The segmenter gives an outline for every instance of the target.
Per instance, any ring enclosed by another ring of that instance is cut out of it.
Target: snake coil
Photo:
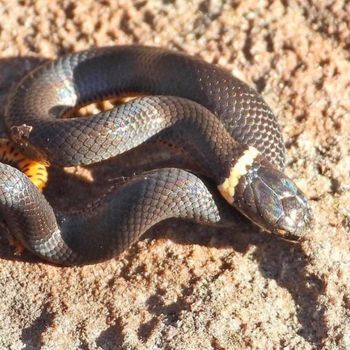
[[[305,197],[292,181],[284,175],[285,151],[280,131],[273,113],[258,93],[225,70],[194,57],[160,48],[137,46],[120,46],[94,49],[66,55],[55,61],[42,65],[27,75],[10,95],[5,112],[4,121],[7,133],[16,146],[30,158],[57,166],[88,165],[116,156],[125,157],[126,166],[145,172],[118,189],[112,189],[90,208],[80,213],[54,213],[46,199],[22,173],[7,165],[0,163],[0,212],[11,231],[24,246],[35,254],[52,262],[64,265],[90,263],[107,259],[123,251],[153,225],[168,218],[188,219],[207,224],[229,225],[231,208],[224,204],[217,194],[210,191],[199,177],[181,168],[213,180],[224,199],[263,229],[292,238],[300,237],[311,220],[311,210]],[[127,94],[155,95],[138,98],[111,110],[86,118],[62,118],[80,106],[103,99]]]

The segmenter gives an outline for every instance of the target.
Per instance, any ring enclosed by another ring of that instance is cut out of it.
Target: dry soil
[[[4,236],[0,234],[0,349],[217,349],[350,349],[350,126],[350,37],[349,32],[350,2],[346,0],[254,0],[134,1],[84,0],[78,1],[0,0],[0,100],[2,106],[6,95],[22,75],[44,59],[93,46],[139,43],[166,47],[187,52],[223,66],[261,92],[278,116],[288,151],[288,173],[309,197],[315,216],[315,227],[302,244],[294,244],[261,232],[251,225],[239,224],[234,232],[199,229],[194,225],[170,226],[144,238],[125,253],[108,262],[85,267],[61,268],[40,262],[29,254],[16,255]],[[49,199],[61,201],[67,191],[52,190]]]

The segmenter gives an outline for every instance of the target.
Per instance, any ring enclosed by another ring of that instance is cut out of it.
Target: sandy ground
[[[0,349],[323,349],[350,349],[350,135],[350,43],[349,28],[350,4],[347,0],[191,1],[87,1],[49,1],[1,0],[0,5],[0,96],[2,104],[8,91],[23,74],[44,58],[52,58],[64,53],[94,46],[134,43],[157,45],[184,51],[222,65],[260,91],[278,116],[288,151],[288,173],[309,196],[317,223],[307,240],[301,244],[291,243],[260,232],[251,225],[239,224],[235,232],[200,229],[193,225],[167,227],[144,238],[121,256],[102,264],[72,268],[59,268],[40,262],[28,254],[17,256],[4,237],[0,234]],[[66,191],[48,193],[49,198],[62,200]]]

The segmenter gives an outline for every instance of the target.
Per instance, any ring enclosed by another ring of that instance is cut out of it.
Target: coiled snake
[[[148,152],[134,153],[129,162],[148,172],[134,178],[119,189],[112,190],[92,209],[77,213],[55,213],[40,191],[20,171],[0,162],[0,212],[11,232],[28,249],[45,260],[64,265],[90,263],[107,259],[123,251],[153,225],[168,218],[181,218],[209,224],[228,225],[231,213],[221,203],[224,199],[263,229],[292,238],[299,237],[311,221],[311,210],[304,196],[292,181],[284,175],[285,152],[280,131],[273,113],[257,92],[222,68],[184,54],[159,48],[138,46],[121,46],[94,49],[67,55],[53,62],[44,64],[28,74],[11,94],[6,106],[4,120],[7,134],[20,150],[32,159],[58,166],[86,165],[98,162],[145,146]],[[98,100],[125,94],[154,95],[140,97],[113,109],[87,118],[61,118],[77,107]],[[217,184],[221,197],[211,192],[197,175],[202,175]]]

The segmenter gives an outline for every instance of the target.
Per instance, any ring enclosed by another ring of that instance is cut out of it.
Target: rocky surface
[[[166,227],[144,238],[121,256],[105,263],[85,267],[61,268],[40,262],[28,254],[17,256],[2,234],[0,241],[0,349],[319,349],[350,349],[350,88],[350,52],[349,29],[350,3],[345,0],[315,0],[175,1],[113,0],[88,1],[0,0],[0,96],[2,104],[9,89],[26,72],[43,59],[93,46],[138,43],[168,47],[198,55],[209,61],[222,65],[259,90],[279,117],[288,152],[288,173],[309,197],[315,214],[315,227],[302,244],[291,243],[261,232],[252,226],[240,223],[234,232],[209,230],[191,225]]]

